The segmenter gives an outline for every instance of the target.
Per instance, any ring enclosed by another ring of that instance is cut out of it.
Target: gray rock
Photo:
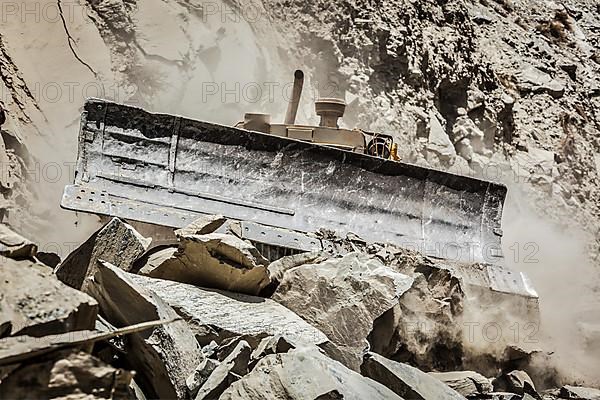
[[[565,91],[565,82],[558,79],[553,79],[547,74],[532,66],[526,66],[516,74],[518,82],[518,86],[521,91],[543,92],[547,93],[556,98],[562,97]]]
[[[251,360],[258,360],[267,355],[280,353],[284,353],[294,348],[295,347],[281,336],[278,337],[270,336],[262,339],[261,341],[251,354]]]
[[[285,272],[288,270],[298,266],[310,263],[315,263],[316,260],[323,260],[327,258],[319,252],[309,252],[307,253],[301,253],[283,257],[269,264],[268,269],[270,284],[276,288],[283,278]]]
[[[132,325],[121,328],[116,328],[110,331],[88,330],[71,331],[69,332],[38,337],[26,336],[27,335],[12,336],[0,339],[0,366],[7,366],[19,364],[61,349],[72,348],[90,348],[93,343],[110,340],[120,336],[130,335],[134,333],[147,331],[155,327],[174,322],[173,320],[157,320]]]
[[[482,397],[487,399],[494,400],[523,400],[524,397],[522,395],[518,395],[514,393],[504,392],[491,392]],[[527,400],[531,400],[529,397]],[[476,398],[477,400],[477,397],[473,397]]]
[[[207,380],[213,371],[219,366],[220,362],[209,358],[205,358],[196,368],[190,376],[186,380],[186,385],[191,397],[194,399],[200,388]]]
[[[203,358],[200,348],[191,330],[184,321],[177,321],[167,325],[160,326],[142,334],[130,335],[126,347],[128,360],[139,374],[139,382],[145,393],[151,397],[172,398],[187,398],[186,380]],[[106,262],[100,262],[89,288],[90,292],[99,302],[101,311],[108,321],[116,326],[130,325],[142,321],[164,319],[170,320],[177,317],[177,313],[154,292],[135,283],[132,279],[135,275],[129,274]]]
[[[345,399],[350,400],[381,399],[397,400],[402,398],[384,386],[349,369],[342,364],[327,357],[314,348],[310,347],[292,350],[288,353],[276,354],[267,356],[260,361],[251,372],[230,386],[221,396],[220,400],[256,400],[260,399],[285,400]]]
[[[179,235],[180,243],[178,249],[169,257],[167,256],[171,250],[162,251],[157,257],[164,257],[160,263],[155,259],[140,270],[140,274],[156,278],[166,279],[210,288],[214,288],[249,294],[257,294],[270,282],[267,270],[268,261],[258,251],[254,246],[232,235],[215,233],[204,235]]]
[[[31,258],[37,253],[37,245],[12,230],[4,224],[0,223],[0,255],[11,258],[18,259]]]
[[[600,389],[584,387],[581,387],[566,385],[560,388],[560,397],[564,399],[583,400],[600,400]]]
[[[430,113],[429,118],[429,137],[427,146],[427,150],[436,154],[441,161],[450,162],[456,156],[456,152],[454,146],[451,141],[439,120],[433,113]]]
[[[86,330],[94,328],[98,308],[98,304],[92,297],[71,288],[60,282],[46,266],[32,263],[28,261],[16,261],[8,258],[0,257],[0,334],[39,336],[62,333],[74,330]]]
[[[55,270],[56,274],[61,281],[74,288],[85,290],[88,284],[87,278],[93,276],[96,270],[96,262],[100,259],[118,267],[125,271],[130,271],[135,260],[147,250],[151,240],[140,235],[134,228],[117,218],[113,218],[109,223],[95,233],[61,262]]]
[[[481,395],[492,392],[493,388],[490,380],[484,376],[474,371],[458,371],[454,372],[429,372],[428,374],[444,383],[462,395],[467,397]]]
[[[241,294],[215,290],[209,290],[182,283],[140,276],[132,275],[131,279],[137,284],[155,292],[168,304],[175,309],[188,323],[197,336],[206,332],[208,326],[212,330],[218,330],[219,342],[223,339],[228,337],[246,335],[256,336],[261,335],[283,336],[293,344],[304,343],[319,345],[324,345],[328,343],[328,339],[326,335],[303,320],[293,312],[273,300]]]
[[[219,346],[213,339],[212,341],[211,341],[207,344],[203,346],[202,347],[202,352],[205,357],[209,357],[214,358],[214,356]]]
[[[365,376],[370,378],[382,384],[404,398],[418,400],[433,400],[442,399],[446,400],[455,399],[466,399],[463,396],[443,383],[439,380],[418,369],[405,364],[396,362],[385,358],[375,353],[367,353],[364,358],[364,361],[361,367],[361,373]]]
[[[129,386],[129,390],[131,394],[132,399],[139,400],[147,400],[147,397],[134,379],[132,379]]]
[[[129,399],[133,398],[129,393],[129,385],[134,374],[128,371],[114,368],[89,354],[79,351],[68,350],[54,353],[49,360],[23,364],[9,374],[0,384],[0,398],[13,400],[44,399],[106,399],[110,398]]]
[[[259,335],[244,335],[227,338],[222,341],[218,346],[213,357],[222,362],[238,345],[240,341],[246,341],[254,351],[266,335],[262,334]]]
[[[177,246],[169,247],[153,249],[149,251],[145,257],[145,264],[141,267],[137,273],[143,275],[148,275],[152,271],[168,260],[173,258],[178,249]]]
[[[231,383],[237,380],[242,376],[248,373],[248,364],[250,359],[251,349],[250,345],[244,341],[240,341],[236,347],[212,372],[198,392],[195,400],[215,399],[219,397]]]
[[[194,221],[189,225],[183,228],[176,230],[175,231],[176,236],[181,237],[191,235],[202,235],[212,233],[221,227],[228,219],[220,215],[206,215],[201,217],[200,217]]]
[[[533,381],[525,371],[515,370],[501,376],[494,380],[494,389],[511,392],[522,395],[526,393],[533,394],[537,394]]]
[[[358,370],[362,361],[362,354],[368,346],[367,338],[373,329],[373,322],[379,317],[397,304],[400,296],[412,286],[413,279],[403,274],[396,272],[382,264],[379,260],[360,253],[351,253],[341,258],[327,260],[318,264],[307,264],[288,270],[272,298],[298,314],[304,319],[324,332],[341,351],[342,362],[353,369]]]

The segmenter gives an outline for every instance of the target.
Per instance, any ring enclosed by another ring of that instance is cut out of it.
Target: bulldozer
[[[222,215],[230,221],[227,231],[251,243],[271,262],[284,255],[310,251],[322,251],[340,255],[335,237],[358,238],[365,243],[389,243],[397,247],[409,248],[439,259],[436,268],[446,269],[463,282],[469,296],[477,297],[485,309],[493,311],[503,304],[517,315],[530,321],[538,317],[538,295],[525,274],[505,268],[501,248],[501,219],[507,188],[502,184],[412,164],[399,159],[393,136],[339,127],[339,118],[343,117],[345,105],[342,99],[325,98],[315,101],[315,112],[320,118],[319,126],[299,125],[295,123],[304,77],[302,71],[296,71],[293,90],[283,124],[272,124],[268,114],[246,113],[243,120],[233,127],[166,114],[151,113],[139,108],[100,99],[87,99],[81,117],[75,180],[64,188],[61,206],[66,209],[122,219],[158,230],[184,227],[206,215]]]
[[[341,235],[352,233],[367,241],[384,242],[418,249],[424,253],[443,258],[450,254],[459,261],[501,264],[501,216],[507,189],[501,184],[424,167],[399,160],[396,144],[392,135],[340,128],[338,122],[345,112],[344,100],[328,98],[316,100],[315,110],[321,121],[315,126],[295,124],[305,74],[298,70],[294,75],[294,85],[283,124],[272,124],[269,114],[249,113],[233,127],[171,115],[151,113],[136,107],[99,99],[87,99],[81,118],[75,180],[65,188],[61,204],[62,208],[174,228],[186,226],[202,215],[219,214],[242,223],[241,234],[250,241],[304,251],[323,249],[325,243],[309,233],[321,230],[333,231]]]

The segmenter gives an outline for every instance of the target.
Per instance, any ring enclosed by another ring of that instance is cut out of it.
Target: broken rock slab
[[[387,359],[377,354],[369,352],[364,356],[364,360],[361,366],[361,373],[387,387],[400,396],[407,399],[420,400],[435,400],[439,399],[450,400],[465,400],[465,397],[437,379],[418,369],[408,365]]]
[[[353,371],[342,364],[322,354],[314,347],[299,348],[286,353],[270,355],[260,360],[251,372],[233,384],[223,393],[219,399],[224,400],[256,400],[260,399],[283,400],[343,399],[348,400],[382,399],[397,400],[402,398],[384,386]]]
[[[282,257],[279,259],[270,263],[268,269],[269,278],[270,282],[262,294],[267,294],[269,298],[276,289],[283,278],[286,271],[295,267],[306,264],[312,264],[325,261],[328,257],[321,252],[306,252]]]
[[[244,341],[250,345],[253,350],[257,348],[260,343],[263,339],[263,335],[242,335],[224,339],[218,346],[215,350],[213,357],[220,361],[224,360],[234,349],[238,346],[239,342]]]
[[[506,391],[522,395],[526,393],[533,394],[537,394],[534,383],[530,377],[525,371],[519,370],[513,370],[495,379],[493,383],[494,390],[499,391]]]
[[[147,250],[151,240],[140,235],[134,228],[117,218],[113,218],[109,223],[95,233],[85,242],[75,250],[55,269],[55,273],[61,281],[74,288],[85,290],[89,282],[87,278],[93,276],[96,271],[97,260],[102,260],[110,263],[126,271],[130,271],[135,260]]]
[[[230,385],[241,377],[248,373],[248,365],[252,349],[248,343],[244,341],[240,341],[233,351],[215,368],[205,382],[200,388],[196,396],[196,400],[202,400],[217,399]]]
[[[18,259],[23,259],[32,258],[37,253],[37,245],[33,243],[19,234],[13,231],[7,226],[4,224],[0,223],[0,255],[11,258]]]
[[[184,321],[177,321],[142,333],[130,335],[126,348],[129,362],[139,375],[139,383],[146,394],[153,398],[187,398],[186,379],[203,359],[202,353],[193,333]],[[151,320],[163,319],[170,320],[177,318],[177,313],[152,291],[137,284],[131,279],[132,275],[106,262],[99,262],[96,272],[89,288],[90,292],[98,301],[102,315],[112,324],[118,327]]]
[[[212,340],[219,342],[228,337],[245,335],[262,336],[283,336],[291,343],[295,345],[302,343],[324,346],[328,344],[329,340],[325,334],[305,321],[296,314],[273,300],[264,298],[222,291],[205,289],[186,284],[136,275],[128,275],[135,284],[153,291],[178,312],[188,323],[197,336],[202,345],[207,344]],[[209,330],[213,330],[219,336],[215,339],[204,340],[202,335]]]
[[[491,381],[483,375],[473,371],[456,371],[454,372],[428,372],[429,375],[439,380],[460,394],[467,397],[472,397],[489,394],[493,389]]]
[[[524,92],[532,92],[536,93],[541,92],[547,93],[556,98],[562,97],[565,91],[565,82],[559,79],[552,79],[550,75],[532,66],[527,66],[516,74],[518,89]]]
[[[148,263],[139,271],[141,275],[187,283],[203,287],[220,289],[249,294],[257,294],[270,282],[267,270],[268,262],[258,251],[254,246],[233,235],[217,233],[212,233],[205,235],[181,235],[178,249],[169,258],[167,250],[159,256],[166,258],[161,262]]]
[[[98,308],[98,304],[92,297],[69,287],[59,281],[46,266],[36,264],[26,260],[18,261],[0,256],[0,331],[4,331],[4,335],[18,335],[43,336],[77,330],[94,329]]]
[[[280,336],[278,337],[270,336],[262,339],[258,345],[253,351],[251,355],[251,360],[258,360],[263,357],[267,355],[280,353],[284,353],[294,348],[295,347],[282,337]]]
[[[600,389],[584,387],[566,385],[560,388],[559,395],[561,399],[584,400],[600,400]]]
[[[196,368],[190,376],[186,380],[186,385],[190,394],[190,398],[195,398],[196,395],[201,386],[206,382],[208,378],[220,363],[219,361],[208,358],[205,358]]]
[[[432,152],[443,162],[450,163],[456,156],[456,152],[455,148],[442,125],[437,117],[434,113],[429,113],[429,135],[427,147],[428,152]]]
[[[94,342],[109,340],[119,336],[123,336],[138,332],[142,332],[157,326],[174,322],[173,320],[159,320],[157,321],[150,321],[108,331],[91,330],[75,331],[38,337],[33,337],[24,335],[7,337],[0,339],[0,366],[16,364],[59,350],[67,348],[82,348],[91,349]]]
[[[212,233],[221,227],[228,219],[221,215],[205,215],[195,220],[189,225],[181,229],[175,230],[175,235],[178,237],[182,237],[190,235],[203,235],[207,234]]]
[[[84,352],[67,350],[51,354],[52,356],[41,361],[28,363],[21,365],[0,382],[0,398],[13,400],[46,399],[107,399],[111,398],[120,399],[131,399],[129,385],[133,376],[132,372],[121,369],[117,369]]]
[[[367,338],[373,329],[373,324],[376,319],[398,304],[399,297],[412,286],[413,278],[395,271],[387,267],[376,258],[360,253],[355,252],[348,254],[342,258],[330,259],[320,263],[303,265],[288,270],[272,298],[296,313],[314,326],[322,330],[341,351],[342,362],[354,370],[358,370],[362,361],[362,354],[369,345]],[[394,328],[381,325],[381,329]]]

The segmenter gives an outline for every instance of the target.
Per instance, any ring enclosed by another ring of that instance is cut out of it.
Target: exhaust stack
[[[304,78],[304,74],[302,70],[299,69],[294,72],[294,83],[293,88],[292,95],[289,102],[284,122],[287,125],[294,125],[296,117],[299,103],[302,91]]]

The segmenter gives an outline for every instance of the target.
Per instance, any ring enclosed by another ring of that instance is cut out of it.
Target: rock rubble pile
[[[488,305],[510,302],[515,318],[536,319],[537,299],[516,291],[504,293],[476,275],[500,276],[479,265],[460,265],[388,245],[364,242],[354,235],[334,240],[338,245],[326,252],[302,253],[266,259],[251,242],[236,236],[235,223],[216,216],[195,221],[191,226],[173,232],[171,240],[155,245],[126,223],[115,217],[56,266],[38,257],[35,245],[25,239],[4,252],[0,259],[0,397],[4,399],[278,399],[597,399],[600,390],[575,386],[552,387],[546,371],[538,367],[550,354],[503,337],[479,348],[469,339],[465,329],[477,312],[489,315]],[[4,225],[4,237],[20,237]]]

